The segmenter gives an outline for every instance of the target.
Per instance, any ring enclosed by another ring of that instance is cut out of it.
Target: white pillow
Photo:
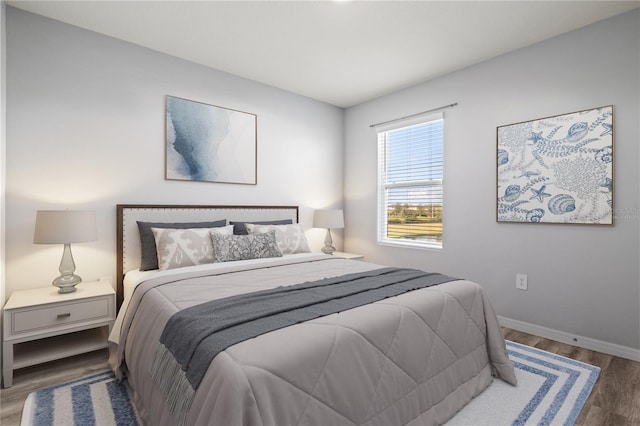
[[[213,228],[193,228],[185,229],[163,228],[151,228],[155,240],[158,260],[158,266],[160,270],[172,269],[181,267],[197,265],[213,262],[213,248],[209,232],[224,235],[233,235],[233,224],[228,226]]]
[[[306,253],[310,251],[303,228],[301,224],[278,225],[263,225],[246,223],[246,227],[249,234],[256,234],[265,233],[274,230],[276,234],[276,241],[280,250],[283,254]]]

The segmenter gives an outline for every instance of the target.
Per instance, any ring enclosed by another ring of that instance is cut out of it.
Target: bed
[[[311,253],[301,234],[297,206],[185,206],[117,205],[118,282],[117,295],[120,311],[110,339],[110,364],[118,378],[126,378],[133,391],[134,402],[145,423],[153,425],[418,425],[442,425],[497,377],[514,385],[516,381],[496,316],[482,287],[475,283],[446,276]],[[217,229],[203,225],[212,244],[214,262],[172,267],[169,252],[163,244],[193,231],[191,225],[218,223]],[[144,264],[139,222],[152,223],[160,271]],[[237,254],[235,243],[261,254],[257,257]],[[248,236],[227,234],[249,228]],[[263,255],[273,249],[284,255]],[[267,308],[256,304],[268,299]]]

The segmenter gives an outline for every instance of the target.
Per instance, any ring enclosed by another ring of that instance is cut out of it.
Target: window
[[[378,243],[427,248],[442,248],[443,222],[443,115],[440,113],[378,128],[378,160],[379,164],[378,187]]]

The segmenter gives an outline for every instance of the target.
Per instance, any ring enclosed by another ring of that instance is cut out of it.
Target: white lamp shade
[[[314,213],[313,228],[328,228],[335,229],[344,228],[344,219],[343,210],[339,209],[328,209],[324,210],[315,210]]]
[[[34,243],[39,244],[66,244],[93,241],[97,240],[97,229],[94,211],[45,210],[37,211],[34,238]]]

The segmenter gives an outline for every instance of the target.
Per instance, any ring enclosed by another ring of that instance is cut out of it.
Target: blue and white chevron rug
[[[514,365],[518,383],[516,388],[500,380],[494,380],[490,386],[448,422],[446,426],[523,425],[573,425],[593,388],[601,368],[517,343],[506,341],[509,356]]]
[[[447,426],[556,425],[573,425],[590,393],[601,369],[587,364],[530,347],[507,341],[507,349],[515,367],[518,384],[516,388],[496,379],[489,387],[447,423]],[[66,426],[109,425],[137,425],[141,423],[131,402],[129,390],[125,383],[118,383],[110,371],[104,372],[29,394],[23,413],[22,425],[62,425]]]
[[[130,397],[130,391],[125,381],[119,383],[110,370],[106,371],[59,385],[47,388],[31,393],[26,400],[21,421],[21,426],[34,425],[84,426],[103,425],[133,426],[141,424]]]

